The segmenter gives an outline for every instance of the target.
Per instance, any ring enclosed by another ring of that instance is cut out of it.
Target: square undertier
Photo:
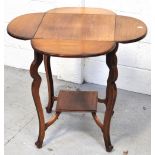
[[[62,90],[59,92],[58,99],[56,109],[57,112],[67,112],[71,111],[77,112],[81,111],[92,112],[96,112],[97,108],[98,97],[98,93],[95,91],[70,91]]]

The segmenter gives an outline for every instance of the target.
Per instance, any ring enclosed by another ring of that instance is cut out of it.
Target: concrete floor
[[[28,71],[9,67],[5,67],[5,155],[110,155],[126,155],[124,152],[128,151],[128,155],[150,155],[151,153],[150,149],[151,125],[150,121],[151,105],[150,96],[131,92],[118,89],[118,95],[115,108],[115,112],[111,124],[111,138],[114,148],[112,152],[108,153],[105,151],[103,138],[100,130],[93,120],[91,114],[87,113],[62,113],[57,122],[53,126],[49,127],[46,133],[44,144],[42,149],[37,149],[34,144],[37,138],[38,132],[38,121],[31,93],[31,84],[32,80]],[[60,89],[83,90],[97,90],[100,97],[104,97],[105,91],[105,87],[100,85],[88,84],[79,85],[58,80],[54,78],[55,95],[56,93],[57,95]],[[47,102],[47,90],[45,74],[41,74],[43,80],[40,91],[43,107],[45,107]],[[98,114],[102,120],[105,108],[103,104],[99,104],[98,109]],[[51,114],[45,114],[46,121],[50,118]]]

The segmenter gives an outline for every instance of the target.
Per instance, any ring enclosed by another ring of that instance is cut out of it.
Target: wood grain
[[[44,13],[36,13],[26,14],[18,17],[13,20],[8,24],[7,31],[11,36],[20,39],[26,40],[35,38],[64,39],[73,39],[88,40],[92,40],[99,41],[97,40],[105,41],[128,42],[136,41],[143,38],[147,32],[147,28],[144,22],[138,19],[132,17],[122,16],[117,15],[113,12],[109,10],[97,8],[57,8]]]
[[[31,65],[30,70],[31,77],[33,78],[32,87],[31,86],[32,92],[32,94],[36,108],[38,116],[39,122],[39,132],[38,139],[35,144],[37,144],[35,145],[39,148],[43,147],[42,146],[45,135],[45,122],[44,115],[41,102],[39,92],[39,90],[41,82],[41,78],[39,74],[38,73],[38,69],[43,59],[43,55],[34,51],[34,59]]]
[[[112,151],[113,147],[111,143],[110,134],[110,125],[111,119],[113,115],[114,111],[113,111],[117,95],[117,87],[115,81],[117,80],[118,76],[117,62],[117,58],[116,53],[118,49],[118,44],[117,44],[114,50],[106,55],[106,63],[109,69],[109,76],[107,81],[106,96],[106,110],[104,118],[104,128],[102,130],[106,148],[107,151],[110,152]]]
[[[44,17],[44,18],[38,29],[37,33],[35,34],[34,38],[50,39],[61,40],[84,40],[103,41],[113,41],[114,39],[115,25],[115,15],[85,14],[71,14],[47,13]]]
[[[39,26],[44,16],[44,13],[30,13],[32,14],[28,14],[22,15],[18,17],[17,17],[8,24],[7,29],[8,34],[15,38],[25,40],[29,40],[33,38],[34,38],[35,33],[36,33]]]
[[[65,13],[69,14],[67,13],[76,14],[100,14],[109,15],[113,15],[117,14],[112,11],[107,9],[100,8],[96,8],[82,7],[63,7],[59,8],[52,9],[48,11],[46,12],[48,13],[60,13],[67,14]]]
[[[67,40],[61,40],[43,39],[33,39],[31,42],[33,49],[37,50],[39,52],[53,56],[62,57],[86,57],[102,55],[106,53],[111,51],[114,48],[115,44],[114,42],[110,42],[94,41],[85,41]]]
[[[56,110],[57,112],[70,111],[86,111],[84,112],[88,111],[94,112],[97,110],[97,92],[95,91],[70,91],[60,90],[58,97],[58,100]]]
[[[52,74],[50,62],[50,56],[44,55],[44,63],[46,75],[48,90],[48,104],[46,108],[47,113],[51,113],[52,111],[53,106],[55,98],[54,100],[54,88]]]
[[[138,19],[132,17],[122,16],[116,16],[116,20],[115,35],[115,41],[118,42],[127,43],[134,42],[140,40],[145,37],[145,36],[147,33],[147,28],[145,24],[145,23]]]
[[[45,129],[46,129],[50,126],[59,118],[60,112],[56,112],[54,115],[54,117],[53,115],[50,119],[46,124],[45,122]]]

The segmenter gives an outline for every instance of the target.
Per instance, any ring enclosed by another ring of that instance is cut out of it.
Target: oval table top
[[[143,22],[138,19],[131,17],[117,15],[113,12],[109,10],[96,8],[68,8],[58,8],[50,10],[44,13],[33,13],[20,16],[16,18],[10,22],[7,28],[8,33],[13,37],[24,40],[31,40],[32,47],[39,52],[50,55],[54,56],[67,57],[86,57],[93,56],[102,55],[112,50],[117,42],[126,43],[134,42],[139,40],[146,36],[147,31],[147,27]]]

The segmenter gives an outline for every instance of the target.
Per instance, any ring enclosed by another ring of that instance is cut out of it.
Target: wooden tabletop
[[[127,43],[137,41],[141,39],[146,35],[147,31],[146,25],[141,21],[135,18],[124,16],[120,16],[109,10],[104,9],[92,8],[56,8],[48,11],[44,13],[33,13],[20,16],[14,19],[8,26],[7,30],[10,35],[16,38],[26,40],[31,40],[32,47],[37,50],[44,53],[55,56],[68,57],[82,57],[95,56],[104,54],[108,52],[114,48],[116,42]]]

